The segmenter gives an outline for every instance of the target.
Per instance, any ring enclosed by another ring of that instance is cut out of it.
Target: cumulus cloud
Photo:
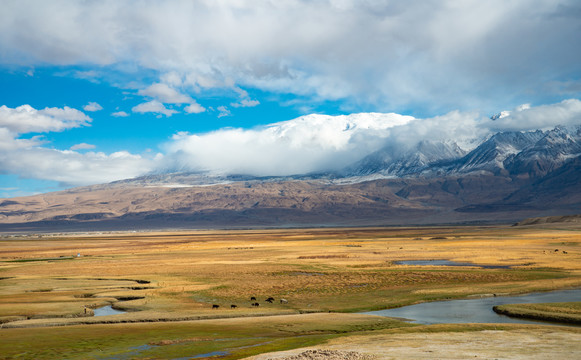
[[[85,143],[81,143],[79,144],[78,144],[71,146],[70,150],[85,150],[94,149],[97,147],[94,145]]]
[[[184,108],[184,111],[189,114],[195,113],[193,114],[201,113],[206,111],[206,109],[196,102],[194,100],[193,102]]]
[[[259,105],[261,103],[257,100],[245,99],[243,99],[236,103],[231,103],[230,105],[236,108],[241,107],[254,107]]]
[[[90,152],[82,154],[75,151],[68,150],[64,151],[40,147],[20,148],[17,154],[9,154],[0,151],[0,172],[18,174],[22,177],[56,181],[62,184],[70,186],[85,185],[109,182],[122,179],[131,178],[145,173],[153,168],[153,160],[146,159],[138,155],[133,155],[124,151],[108,154],[100,152]]]
[[[4,128],[16,133],[44,132],[63,131],[67,129],[86,126],[91,122],[91,118],[80,111],[66,106],[63,108],[46,108],[38,111],[29,105],[24,105],[13,108],[2,105],[0,108],[0,128]]]
[[[357,104],[374,104],[378,108],[395,110],[413,108],[423,110],[491,108],[491,104],[546,100],[548,89],[569,96],[579,96],[579,86],[564,86],[580,76],[581,41],[578,16],[581,5],[573,0],[540,0],[533,7],[528,0],[504,1],[500,0],[385,2],[348,0],[336,1],[276,1],[264,0],[214,1],[128,2],[108,0],[79,2],[78,1],[4,1],[0,15],[0,63],[27,66],[40,64],[113,66],[151,70],[165,75],[163,81],[168,87],[189,86],[194,93],[216,88],[250,87],[322,100],[344,100]],[[178,102],[186,100],[159,87],[146,90],[154,98],[166,96]]]
[[[165,83],[155,83],[144,89],[138,91],[139,95],[155,99],[154,100],[144,104],[139,105],[133,108],[133,112],[155,112],[169,116],[178,111],[166,109],[163,104],[189,104],[184,107],[184,111],[189,114],[195,114],[204,112],[206,109],[190,96],[180,92]],[[181,85],[181,78],[175,73],[171,73],[162,75],[162,79],[177,86]]]
[[[163,83],[157,83],[153,84],[146,88],[138,91],[139,95],[150,97],[155,99],[163,103],[177,104],[188,103],[192,102],[193,100],[190,96],[183,94]]]
[[[98,111],[103,109],[103,107],[97,103],[95,102],[90,102],[82,108],[86,111],[93,112]]]
[[[28,105],[12,108],[2,105],[0,109],[0,174],[17,174],[21,177],[57,181],[66,185],[85,185],[112,181],[140,175],[154,168],[155,158],[150,159],[123,151],[107,154],[100,152],[89,152],[81,154],[75,150],[89,150],[96,147],[93,145],[82,143],[72,146],[70,150],[60,150],[49,147],[44,139],[36,135],[30,138],[20,138],[21,135],[32,133],[58,132],[89,125],[91,119],[82,112],[68,107],[60,108],[48,108],[37,110]]]
[[[119,112],[115,112],[111,114],[112,116],[117,117],[127,117],[130,115],[124,111],[117,111]]]
[[[131,111],[138,113],[151,113],[162,114],[168,117],[178,112],[175,110],[166,108],[162,103],[156,100],[153,100],[148,102],[139,104],[139,105],[133,107]]]

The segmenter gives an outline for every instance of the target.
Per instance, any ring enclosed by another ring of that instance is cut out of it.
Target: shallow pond
[[[544,322],[513,318],[495,313],[492,308],[497,305],[520,303],[538,303],[561,302],[570,302],[581,301],[581,289],[575,289],[531,294],[516,296],[491,297],[472,299],[444,301],[424,303],[399,308],[368,312],[364,313],[367,314],[408,319],[415,323],[424,324],[451,323],[532,323],[536,324]]]
[[[99,308],[94,309],[94,315],[95,317],[100,316],[104,316],[122,314],[127,313],[124,311],[122,311],[114,309],[109,305],[110,306],[106,306]]]

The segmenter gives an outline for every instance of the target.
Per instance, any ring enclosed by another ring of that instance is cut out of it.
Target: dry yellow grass
[[[69,234],[17,237],[3,236],[0,241],[0,321],[5,338],[18,337],[25,331],[31,338],[21,345],[24,350],[35,342],[35,334],[55,343],[52,351],[36,349],[29,358],[62,356],[70,344],[50,339],[53,332],[45,327],[56,325],[75,325],[59,332],[90,334],[97,328],[109,342],[114,341],[106,330],[110,326],[131,336],[132,341],[118,340],[123,344],[139,344],[150,338],[152,329],[174,329],[175,321],[208,319],[222,327],[218,331],[225,339],[233,325],[242,338],[246,328],[255,332],[257,324],[264,324],[284,334],[288,331],[298,334],[308,327],[310,333],[317,334],[319,321],[313,316],[297,315],[283,318],[273,315],[377,309],[419,302],[489,293],[519,293],[581,286],[581,232],[571,229],[539,229],[512,227],[442,227],[438,228],[379,228],[218,231],[187,231],[160,233]],[[323,341],[327,335],[375,328],[372,318],[319,314],[337,322],[334,328],[309,341],[316,343]],[[511,266],[511,268],[489,269],[473,267],[423,266],[398,265],[397,261],[441,259],[484,265]],[[183,333],[154,340],[187,347],[208,336],[203,330],[194,335],[184,327]],[[126,314],[92,318],[90,310],[108,304],[128,310]],[[300,346],[302,337],[283,340],[259,348],[272,350]],[[0,345],[15,354],[20,352],[9,342]],[[251,307],[250,296],[255,296],[260,307]],[[409,339],[410,345],[424,335],[414,334]],[[264,301],[270,295],[278,301],[271,304]],[[354,319],[365,326],[350,326]],[[392,322],[381,326],[404,326]],[[87,346],[95,352],[98,343]],[[212,309],[213,304],[221,305],[219,309]]]
[[[388,307],[414,302],[482,293],[507,293],[581,286],[581,233],[573,230],[545,230],[502,227],[450,227],[446,228],[381,228],[212,231],[63,235],[3,239],[0,263],[0,319],[13,321],[15,316],[29,318],[81,316],[85,305],[92,308],[113,302],[118,307],[136,311],[117,317],[135,320],[247,315],[313,311],[339,311]],[[443,259],[485,265],[513,266],[513,269],[492,269],[395,265],[398,260]],[[289,304],[268,304],[263,301],[270,296],[287,299]],[[251,308],[250,296],[256,296],[261,307]],[[128,297],[142,298],[124,302],[117,301]],[[213,303],[221,306],[218,311],[210,309]],[[228,309],[232,303],[238,305],[235,310]]]

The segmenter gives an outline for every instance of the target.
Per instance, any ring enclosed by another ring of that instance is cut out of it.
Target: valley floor
[[[574,227],[498,227],[484,227],[296,229],[272,230],[52,234],[38,235],[3,235],[0,240],[2,251],[0,255],[0,358],[185,358],[202,355],[233,359],[307,346],[377,353],[380,358],[404,358],[396,354],[425,354],[449,359],[481,349],[476,355],[486,357],[510,342],[535,349],[531,354],[581,353],[578,329],[521,325],[445,325],[419,326],[387,318],[346,313],[395,307],[422,302],[496,294],[511,294],[581,287],[581,230]],[[400,261],[449,260],[465,266],[431,265],[403,265]],[[107,305],[127,312],[123,314],[99,317],[92,316],[93,309]],[[545,345],[535,343],[534,337],[543,338],[546,331],[552,334]],[[462,343],[474,345],[463,352],[459,350]],[[505,358],[515,358],[507,350]]]

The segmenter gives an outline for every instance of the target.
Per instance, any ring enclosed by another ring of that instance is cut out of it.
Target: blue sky
[[[545,128],[559,124],[581,124],[581,36],[581,5],[576,1],[352,1],[348,0],[310,1],[48,1],[4,0],[0,5],[0,197],[14,197],[116,180],[167,170],[206,170],[223,173],[245,172],[261,175],[275,175],[331,169],[360,158],[390,143],[404,147],[422,138],[447,137],[459,142],[497,130]],[[490,123],[489,116],[505,109],[513,112],[503,123]]]

